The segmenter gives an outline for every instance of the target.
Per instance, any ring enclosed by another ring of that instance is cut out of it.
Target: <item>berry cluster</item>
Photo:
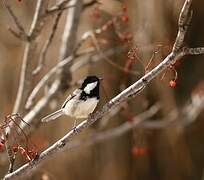
[[[30,142],[28,139],[28,138],[19,125],[22,122],[28,125],[21,117],[19,114],[14,114],[6,116],[3,122],[0,126],[0,136],[1,134],[0,143],[0,149],[2,152],[5,148],[7,142],[11,147],[14,158],[18,152],[22,157],[29,161],[36,159],[38,156],[38,154],[36,150],[35,149],[37,148],[30,148],[36,146],[32,143],[28,143]],[[10,128],[11,131],[10,132],[9,136],[13,136],[13,138],[15,141],[16,142],[11,144],[10,145],[9,140],[4,134],[6,128]],[[21,140],[20,141],[21,137],[20,138],[21,133],[23,135],[23,139]],[[13,124],[12,126],[11,128],[11,124]],[[21,144],[25,144],[25,146],[23,145]],[[15,136],[17,135],[18,137]]]
[[[105,31],[106,31],[111,27],[113,27],[117,35],[122,42],[128,42],[132,40],[133,36],[131,32],[127,31],[122,31],[121,28],[122,23],[128,23],[129,19],[128,15],[127,14],[127,5],[122,5],[122,13],[118,15],[114,16],[105,23],[101,28],[97,29],[96,34],[100,34]],[[101,12],[98,6],[96,8],[95,6],[91,13],[91,16],[98,19],[99,18],[101,18]]]

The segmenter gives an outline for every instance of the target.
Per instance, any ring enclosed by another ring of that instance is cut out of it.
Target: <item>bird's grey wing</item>
[[[72,94],[73,95],[69,95],[62,105],[61,109],[62,108],[64,108],[66,106],[67,102],[81,93],[81,90],[80,89],[76,89]]]
[[[70,100],[76,95],[69,95],[62,105],[61,108],[64,108],[69,100]]]

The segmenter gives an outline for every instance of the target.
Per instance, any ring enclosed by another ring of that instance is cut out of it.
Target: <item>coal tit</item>
[[[62,115],[67,115],[76,119],[84,118],[88,118],[89,114],[91,114],[93,112],[97,105],[100,97],[99,92],[100,80],[103,78],[99,78],[95,76],[87,76],[82,83],[80,88],[76,89],[72,94],[73,95],[69,95],[65,101],[60,109],[53,113],[48,115],[41,120],[43,122],[47,122],[55,119],[61,116]]]

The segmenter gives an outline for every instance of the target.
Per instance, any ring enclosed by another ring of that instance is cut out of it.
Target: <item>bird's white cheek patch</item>
[[[91,92],[96,86],[98,82],[92,82],[94,83],[87,84],[87,85],[84,89],[85,93],[90,94],[90,90]]]

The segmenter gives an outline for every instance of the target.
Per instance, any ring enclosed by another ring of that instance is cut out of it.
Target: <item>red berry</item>
[[[175,88],[176,86],[177,85],[175,80],[171,80],[169,83],[169,85],[171,88]]]
[[[124,22],[128,22],[129,18],[127,15],[123,15],[121,18],[122,21]]]

